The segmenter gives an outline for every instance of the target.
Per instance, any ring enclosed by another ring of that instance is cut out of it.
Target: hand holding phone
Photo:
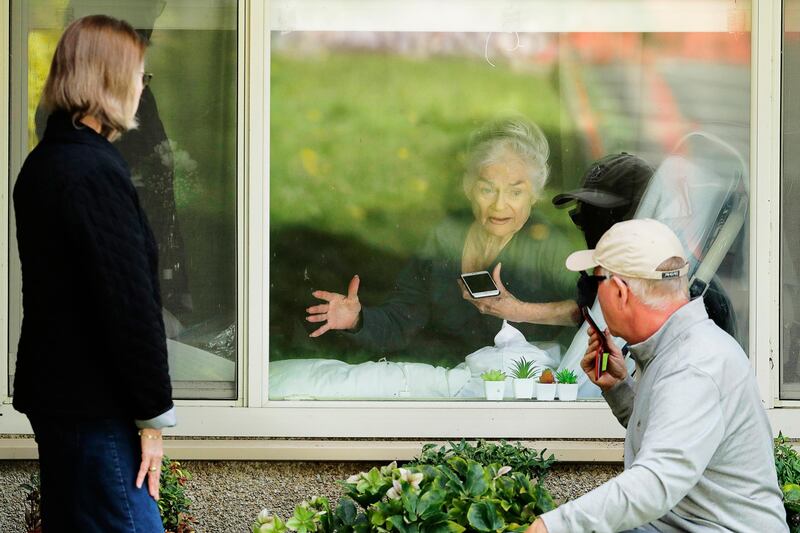
[[[584,306],[581,309],[584,317],[587,322],[597,334],[600,341],[600,343],[595,360],[595,380],[599,380],[602,375],[607,371],[609,357],[611,352],[608,341],[603,331],[599,327],[589,311],[588,307]]]
[[[480,271],[478,272],[464,273],[460,275],[461,279],[470,295],[475,299],[487,297],[498,296],[500,292],[491,275],[488,271]]]

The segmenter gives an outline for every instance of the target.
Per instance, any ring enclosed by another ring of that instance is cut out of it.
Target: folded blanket
[[[294,359],[270,362],[269,370],[269,400],[316,399],[354,400],[371,399],[437,399],[454,397],[470,378],[470,373],[463,365],[450,369],[419,363],[400,363],[384,361],[349,364],[342,361],[326,359]]]

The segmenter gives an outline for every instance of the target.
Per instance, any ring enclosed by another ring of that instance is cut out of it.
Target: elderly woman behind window
[[[491,345],[505,318],[516,325],[530,341],[554,341],[577,319],[577,307],[573,299],[576,278],[563,268],[563,261],[570,252],[570,246],[558,232],[532,215],[535,203],[541,198],[548,176],[549,145],[540,128],[520,117],[490,123],[473,135],[462,189],[471,206],[472,217],[452,217],[445,220],[432,232],[424,249],[412,259],[398,277],[394,291],[382,305],[363,307],[357,295],[361,279],[356,275],[350,280],[347,295],[318,290],[312,295],[325,302],[308,308],[307,321],[321,324],[310,336],[317,337],[331,330],[347,331],[356,342],[384,354],[406,350],[422,350],[461,357],[483,346]],[[474,300],[466,294],[459,280],[460,273],[491,270],[501,292],[499,296]],[[500,280],[501,264],[505,283]]]

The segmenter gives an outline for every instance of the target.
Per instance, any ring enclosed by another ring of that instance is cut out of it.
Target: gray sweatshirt
[[[541,516],[550,533],[575,532],[617,532],[650,523],[660,532],[696,532],[779,533],[788,531],[774,464],[772,432],[760,399],[755,379],[747,358],[736,341],[716,326],[707,316],[702,299],[697,299],[681,307],[651,338],[629,348],[641,371],[637,382],[629,378],[604,394],[614,414],[626,429],[624,472],[596,489]]]

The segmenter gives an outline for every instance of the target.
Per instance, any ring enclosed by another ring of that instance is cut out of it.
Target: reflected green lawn
[[[575,182],[575,161],[564,164],[562,153],[576,153],[572,124],[567,119],[552,75],[518,72],[473,59],[441,58],[418,60],[380,54],[334,54],[321,57],[300,59],[273,55],[271,64],[270,221],[273,230],[286,226],[305,225],[354,238],[391,252],[406,254],[418,247],[431,227],[447,212],[465,206],[460,184],[464,166],[464,152],[470,133],[486,121],[501,116],[521,114],[541,125],[551,143],[553,183]],[[568,227],[565,217],[554,217],[554,223]]]

